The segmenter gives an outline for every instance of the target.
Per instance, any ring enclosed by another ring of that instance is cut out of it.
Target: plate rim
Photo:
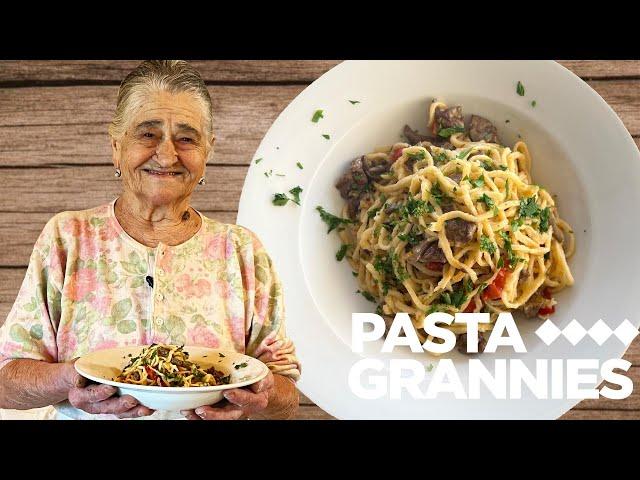
[[[224,350],[194,345],[184,347],[188,352],[188,348],[194,348],[209,350],[216,353],[239,355],[253,362],[254,361],[260,365],[261,371],[259,375],[250,379],[232,384],[212,386],[188,387],[168,387],[149,385],[140,385],[118,382],[93,375],[82,369],[82,364],[79,365],[80,361],[89,357],[99,352],[120,351],[126,352],[130,349],[140,349],[149,347],[151,345],[145,345],[135,346],[124,346],[92,351],[78,358],[74,363],[74,367],[77,373],[90,380],[103,384],[125,389],[149,392],[163,392],[168,394],[193,393],[205,393],[244,387],[258,382],[266,377],[270,370],[266,364],[258,359],[242,353],[228,350]]]

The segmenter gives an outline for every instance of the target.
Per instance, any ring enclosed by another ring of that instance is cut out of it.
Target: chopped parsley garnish
[[[484,160],[481,162],[484,169],[488,171],[492,171],[495,170],[495,166],[490,162],[486,162],[488,161]]]
[[[510,223],[511,230],[515,232],[516,231],[523,225],[524,221],[524,219],[522,218],[516,218],[518,219],[513,219]]]
[[[484,186],[485,182],[484,175],[481,176],[474,180],[469,178],[470,177],[465,177],[471,185],[472,185],[477,188]]]
[[[399,234],[398,237],[399,238],[403,241],[407,242],[408,245],[411,246],[415,245],[421,241],[423,237],[421,233],[414,233],[413,228],[411,228],[407,234]]]
[[[263,159],[264,158],[259,158],[255,160],[255,164],[256,164],[260,163]]]
[[[292,198],[283,193],[278,193],[274,194],[274,199],[273,197],[272,203],[277,206],[284,206],[290,200],[300,206],[300,198],[299,196],[302,191],[301,187],[297,186],[288,191],[292,196]]]
[[[525,90],[524,85],[520,82],[522,81],[518,81],[517,84],[516,91],[519,96],[524,96],[525,94]]]
[[[410,216],[418,217],[423,215],[427,212],[433,212],[433,207],[425,201],[416,199],[412,197],[410,197],[406,204],[401,207],[400,212],[402,218],[406,219]]]
[[[459,288],[453,290],[453,292],[448,292],[442,293],[438,302],[453,306],[459,309],[463,305],[467,298],[467,294],[469,293],[468,287],[463,281],[462,284]]]
[[[367,214],[368,218],[371,219],[375,217],[382,207],[380,206],[378,207],[377,207],[368,211]]]
[[[234,367],[236,370],[238,369],[247,367],[249,365],[245,362],[240,364],[234,365]]]
[[[497,263],[497,268],[502,268],[504,266],[504,262],[502,257],[500,257]]]
[[[436,182],[432,187],[430,192],[432,196],[438,204],[439,205],[441,205],[442,201],[449,198],[440,188],[439,183]]]
[[[361,103],[360,101],[354,100],[349,100],[349,102],[353,105]]]
[[[289,198],[283,193],[275,193],[272,201],[273,205],[278,206],[284,206],[289,200]]]
[[[445,163],[447,163],[449,159],[448,158],[447,154],[444,152],[439,152],[433,156],[434,162],[437,165]]]
[[[532,218],[538,216],[541,208],[537,205],[535,196],[526,199],[520,200],[519,212],[519,216],[523,218],[527,218],[528,217]]]
[[[317,205],[316,209],[319,213],[321,218],[327,225],[329,227],[327,233],[329,233],[333,230],[342,225],[354,223],[352,220],[339,217],[332,214],[326,211],[323,207]]]
[[[374,263],[374,268],[378,272],[396,279],[401,282],[405,280],[408,276],[406,270],[399,264],[398,255],[394,254],[390,256],[386,256],[376,255]]]
[[[391,233],[394,229],[395,227],[398,223],[398,221],[391,220],[391,221],[386,222],[382,223],[382,227],[386,230]]]
[[[506,192],[505,197],[508,198],[509,196],[509,179],[507,178],[505,183],[506,187]]]
[[[298,168],[302,170],[303,168],[303,164],[302,166],[301,162],[297,162],[296,164]]]
[[[493,200],[487,194],[483,193],[482,197],[479,198],[479,201],[485,203],[485,205],[489,208],[495,208],[495,204]]]
[[[273,172],[272,168],[271,170],[267,171],[264,172],[264,174],[267,178],[271,176]]]
[[[508,258],[510,266],[510,268],[514,268],[516,263],[524,261],[524,259],[515,255],[512,248],[511,240],[509,236],[505,231],[500,231],[500,235],[502,238],[504,243],[503,247],[507,253]]]
[[[487,235],[482,235],[480,241],[480,249],[487,252],[491,255],[493,255],[494,254],[496,250],[496,246]]]
[[[408,153],[407,157],[409,159],[418,161],[426,158],[426,153],[424,150],[420,150],[412,153]]]
[[[393,276],[394,275],[392,262],[390,257],[386,256],[376,255],[374,263],[374,269],[380,273]]]
[[[359,290],[355,292],[357,293],[361,293],[368,301],[375,303],[376,301],[372,294],[368,292]]]
[[[531,106],[535,108],[537,104],[537,102],[538,101],[534,100],[531,102]]]
[[[288,192],[293,196],[292,201],[298,205],[300,205],[300,193],[304,190],[299,186],[297,186],[293,188]]]
[[[469,153],[472,149],[473,148],[469,148],[469,149],[464,150],[457,155],[457,158],[460,159],[464,159]]]
[[[313,115],[312,119],[310,120],[314,123],[316,123],[322,118],[324,118],[323,111],[324,110],[316,110]]]
[[[225,357],[225,355],[221,353],[219,353],[219,356],[223,358]]]
[[[322,134],[322,138],[323,137],[328,140],[330,139],[330,135],[326,134]]]
[[[547,207],[540,211],[540,222],[539,226],[541,232],[547,232],[549,228],[549,223],[550,209],[551,208]]]
[[[433,305],[432,304],[426,312],[426,314],[427,316],[434,312],[438,311],[439,306],[436,304]]]
[[[349,246],[348,244],[343,244],[340,248],[336,254],[336,260],[338,261],[342,261],[346,254],[347,250]]]
[[[452,135],[458,133],[462,133],[465,131],[464,127],[448,127],[450,128],[445,128],[438,131],[438,136],[445,138],[449,138]]]

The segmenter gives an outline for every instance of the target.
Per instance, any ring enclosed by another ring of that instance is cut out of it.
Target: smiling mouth
[[[182,172],[165,172],[152,170],[148,169],[144,169],[145,172],[151,175],[152,175],[160,177],[174,177],[182,174],[180,173]]]

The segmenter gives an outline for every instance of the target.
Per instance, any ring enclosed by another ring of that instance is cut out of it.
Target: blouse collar
[[[129,235],[123,228],[117,219],[115,212],[115,204],[119,197],[117,197],[109,203],[109,215],[112,220],[112,224],[120,236],[125,239],[128,243],[132,244],[135,248],[149,251],[156,250],[153,248],[145,245],[139,242]],[[187,246],[198,239],[204,230],[205,217],[199,211],[192,207],[195,212],[201,217],[201,224],[197,232],[191,237],[183,243],[176,245],[170,245],[159,242],[156,249],[165,248],[174,249],[180,249]]]

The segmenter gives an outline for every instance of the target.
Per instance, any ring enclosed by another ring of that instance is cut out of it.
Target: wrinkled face
[[[205,130],[205,119],[199,104],[193,96],[187,93],[173,94],[161,91],[151,94],[143,106],[130,121],[126,131],[121,139],[112,139],[113,159],[115,167],[121,169],[124,190],[134,194],[153,206],[169,206],[177,203],[189,196],[204,173],[209,150]]]

